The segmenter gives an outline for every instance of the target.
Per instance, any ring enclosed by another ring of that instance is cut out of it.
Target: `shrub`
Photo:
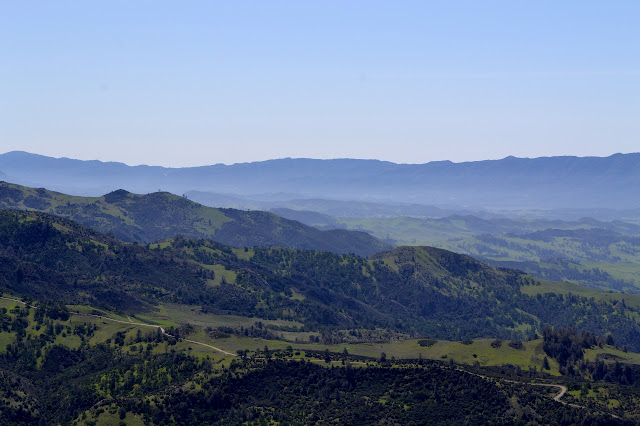
[[[523,345],[522,341],[518,340],[514,340],[516,341],[510,341],[508,345],[513,348],[518,350],[523,348]]]

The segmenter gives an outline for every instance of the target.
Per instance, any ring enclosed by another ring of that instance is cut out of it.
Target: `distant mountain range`
[[[130,166],[120,163],[59,159],[21,152],[10,152],[0,155],[0,168],[8,181],[31,186],[42,186],[74,194],[97,195],[121,188],[140,193],[156,192],[160,190],[181,194],[191,191],[199,191],[238,195],[286,193],[298,198],[319,198],[409,203],[476,208],[507,209],[598,208],[621,209],[636,209],[640,207],[640,200],[632,195],[635,188],[640,187],[640,153],[613,155],[609,157],[546,157],[533,159],[509,157],[499,160],[458,163],[443,161],[420,164],[398,164],[374,160],[337,159],[333,160],[283,159],[251,163],[183,168],[169,168],[149,166]]]
[[[232,209],[219,209],[203,206],[188,199],[164,192],[160,192],[143,195],[132,194],[124,190],[117,190],[100,197],[79,197],[46,190],[31,188],[2,182],[0,186],[0,208],[39,211],[71,219],[103,233],[108,233],[124,241],[146,243],[174,237],[179,234],[193,238],[209,238],[221,243],[237,247],[252,246],[275,246],[326,251],[337,253],[353,253],[366,256],[392,248],[386,244],[364,232],[341,230],[322,231],[293,220],[288,220],[271,213],[258,211],[244,211]]]

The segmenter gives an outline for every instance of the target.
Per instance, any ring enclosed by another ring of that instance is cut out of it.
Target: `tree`
[[[606,344],[612,346],[616,345],[615,344],[614,339],[612,334],[608,334],[606,338]]]

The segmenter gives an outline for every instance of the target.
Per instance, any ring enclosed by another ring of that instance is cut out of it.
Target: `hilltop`
[[[289,220],[267,212],[211,208],[166,192],[159,192],[143,195],[133,194],[123,190],[117,190],[100,197],[82,197],[68,195],[40,188],[36,189],[3,182],[0,185],[0,208],[40,211],[71,219],[103,233],[107,233],[126,242],[148,243],[180,235],[195,238],[209,238],[221,243],[237,247],[252,246],[279,246],[305,249],[324,250],[339,253],[354,253],[367,256],[391,247],[364,232],[341,230],[322,231],[293,220]]]

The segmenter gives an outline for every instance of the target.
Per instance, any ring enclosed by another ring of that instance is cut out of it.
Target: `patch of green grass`
[[[0,308],[5,308],[9,311],[17,306],[21,308],[23,308],[25,305],[19,302],[17,302],[10,300],[4,299],[0,299]],[[20,297],[6,296],[12,299],[15,299],[20,300]]]
[[[227,283],[232,284],[236,282],[237,274],[235,271],[228,270],[222,265],[213,265],[212,266],[206,265],[202,265],[214,271],[215,277],[213,281],[213,285],[221,285],[223,277]]]
[[[277,340],[270,340],[233,335],[227,338],[219,339],[212,339],[205,335],[199,335],[197,340],[220,348],[232,353],[234,353],[238,350],[243,350],[247,349],[254,352],[257,348],[262,352],[265,346],[268,346],[269,350],[285,349],[289,346],[295,347],[295,344],[289,342]]]
[[[221,228],[223,224],[232,220],[232,219],[228,217],[222,212],[220,210],[214,209],[200,205],[196,210],[197,212],[196,217],[204,219],[196,224],[202,229],[200,230],[211,232]]]
[[[55,340],[55,344],[58,344],[67,347],[71,349],[78,349],[81,345],[82,341],[81,341],[80,337],[74,334],[68,334],[67,333],[65,337],[62,333],[58,335],[57,334]]]
[[[496,235],[490,238],[479,236],[447,241],[435,241],[433,245],[456,252],[498,261],[524,262],[514,267],[548,276],[552,273],[575,278],[580,283],[607,290],[613,288],[622,291],[635,293],[640,291],[640,246],[629,241],[620,240],[612,242],[596,240],[584,240],[578,237],[555,237],[545,240],[503,235]],[[562,229],[586,229],[591,227],[584,224],[572,224],[564,223]],[[544,259],[568,259],[570,263],[550,262]],[[536,268],[531,268],[527,262],[537,262]]]
[[[86,314],[92,314],[99,315],[122,321],[130,322],[128,316],[121,315],[108,311],[90,306],[84,305],[67,305],[68,310],[71,312],[78,312]]]
[[[257,322],[278,326],[294,326],[299,327],[304,325],[298,322],[282,320],[267,320],[259,318],[251,318],[233,315],[219,315],[201,312],[200,307],[194,306],[165,303],[157,306],[163,310],[144,316],[150,320],[157,321],[166,320],[181,324],[190,324],[196,326],[205,327],[209,326],[214,328],[222,326],[229,327],[249,327],[253,325]]]
[[[521,286],[521,293],[531,296],[539,294],[552,293],[566,295],[570,293],[576,295],[588,298],[593,297],[596,301],[610,300],[620,301],[624,299],[625,303],[629,306],[637,307],[640,306],[640,294],[616,293],[597,289],[567,282],[558,282],[542,280],[537,280],[541,285]]]
[[[595,361],[598,355],[605,354],[610,356],[604,358],[605,362],[609,362],[613,363],[617,360],[622,363],[635,364],[640,364],[640,354],[632,352],[625,352],[621,349],[617,349],[612,346],[605,345],[603,348],[598,348],[586,349],[584,352],[584,356],[586,360]]]
[[[628,261],[622,262],[602,262],[582,261],[581,263],[588,269],[598,268],[607,272],[615,278],[627,281],[636,281],[640,275],[640,262],[632,262]]]
[[[141,416],[131,413],[127,413],[125,418],[121,420],[118,413],[118,408],[117,404],[113,404],[106,407],[102,407],[98,410],[94,409],[86,411],[84,420],[81,414],[75,421],[79,424],[83,425],[89,422],[94,422],[98,425],[105,426],[118,426],[123,423],[129,426],[144,426],[145,424]],[[100,414],[96,413],[100,410]]]
[[[255,252],[253,248],[247,248],[246,252],[244,248],[233,248],[232,251],[238,258],[243,260],[250,261],[253,257],[255,254]]]
[[[292,287],[291,291],[292,295],[291,294],[290,299],[298,301],[302,301],[306,299],[306,298],[303,294],[298,292],[294,289]]]
[[[616,399],[609,399],[607,404],[608,408],[613,409],[620,407],[620,402]]]
[[[5,353],[6,351],[6,346],[14,341],[15,337],[15,333],[10,333],[3,331],[4,332],[0,332],[0,353]]]
[[[338,222],[346,225],[348,229],[370,231],[376,238],[385,239],[389,237],[397,241],[397,245],[426,245],[426,243],[436,241],[445,241],[451,238],[460,238],[473,236],[476,232],[471,231],[463,221],[457,221],[443,222],[443,221],[405,217],[381,218],[337,218]]]
[[[520,366],[524,371],[534,366],[540,371],[544,356],[541,339],[528,342],[523,342],[523,349],[515,349],[508,346],[506,339],[499,348],[492,348],[491,343],[495,339],[475,339],[471,345],[462,344],[461,342],[439,341],[431,347],[423,347],[418,344],[418,340],[413,339],[383,343],[369,343],[330,345],[304,344],[295,343],[291,345],[298,350],[306,348],[320,350],[328,349],[333,352],[341,352],[346,348],[350,354],[379,358],[383,352],[389,360],[393,357],[400,359],[416,359],[421,356],[426,359],[443,360],[453,359],[458,363],[473,365],[476,361],[482,366],[499,366],[505,364]],[[551,367],[550,374],[558,374],[558,364],[553,360],[548,358]]]
[[[504,364],[519,366],[524,370],[528,370],[533,366],[540,372],[545,356],[540,339],[528,342],[523,342],[523,349],[515,349],[507,345],[510,342],[505,340],[500,348],[495,348],[490,345],[495,339],[475,339],[472,344],[466,345],[460,342],[440,341],[430,347],[421,347],[416,339],[389,342],[385,343],[348,343],[331,345],[303,342],[288,342],[236,336],[222,339],[209,339],[203,341],[231,352],[247,349],[251,351],[258,349],[262,351],[265,345],[271,350],[284,349],[288,346],[292,346],[296,350],[301,351],[310,350],[323,351],[327,349],[331,352],[342,353],[346,347],[349,354],[379,359],[384,352],[387,358],[406,359],[417,359],[421,356],[425,359],[442,360],[447,361],[452,359],[457,363],[472,365],[477,361],[481,366],[500,366]],[[545,372],[554,375],[559,375],[557,362],[551,358],[547,356],[551,369]]]
[[[136,333],[139,328],[142,333],[150,332],[155,332],[155,328],[132,325],[110,321],[105,319],[94,317],[78,315],[73,315],[70,319],[71,324],[83,324],[87,323],[96,324],[97,328],[92,337],[88,338],[88,344],[94,344],[103,343],[108,339],[112,338],[117,332],[125,332],[130,335]]]
[[[155,244],[151,244],[150,247],[152,249],[163,249],[171,247],[172,243],[172,239],[170,239]]]

